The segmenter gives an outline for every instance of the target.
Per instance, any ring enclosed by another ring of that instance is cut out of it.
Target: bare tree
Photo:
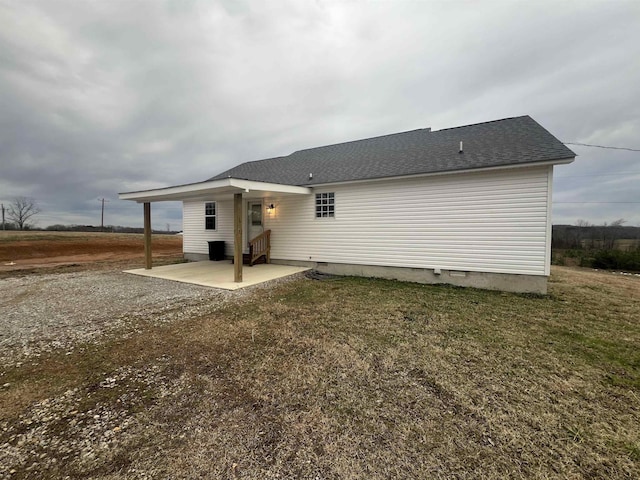
[[[41,210],[33,198],[23,197],[16,197],[8,207],[7,211],[9,219],[15,223],[19,230],[23,230],[32,225],[29,221],[33,216],[41,212]]]

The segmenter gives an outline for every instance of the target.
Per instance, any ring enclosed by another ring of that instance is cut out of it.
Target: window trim
[[[205,202],[204,206],[205,208],[205,212],[204,219],[205,217],[204,226],[205,230],[210,231],[217,231],[217,201],[211,201],[209,202]],[[213,219],[213,228],[208,228],[207,223],[208,219]],[[209,205],[213,205],[213,214],[208,213]]]
[[[321,192],[315,194],[314,211],[314,218],[318,219],[331,218],[335,218],[335,210],[336,203],[335,196],[335,192]]]

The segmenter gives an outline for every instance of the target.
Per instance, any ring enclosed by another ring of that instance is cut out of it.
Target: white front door
[[[261,200],[256,202],[248,202],[248,206],[247,210],[248,214],[247,229],[247,242],[264,232],[263,223],[263,215],[262,204]]]

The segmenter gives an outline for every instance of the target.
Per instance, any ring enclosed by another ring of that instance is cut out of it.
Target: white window
[[[216,202],[205,202],[205,230],[216,230]]]
[[[316,218],[329,217],[335,217],[335,195],[332,191],[331,193],[320,193],[316,194],[315,213]]]

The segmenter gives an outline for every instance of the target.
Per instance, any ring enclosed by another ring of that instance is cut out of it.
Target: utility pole
[[[1,204],[2,216],[2,229],[4,230],[6,229],[5,224],[5,209],[4,204]]]
[[[102,198],[97,200],[101,201],[102,205],[101,212],[101,232],[105,231],[104,230],[104,206],[105,202],[110,202],[104,198]]]

